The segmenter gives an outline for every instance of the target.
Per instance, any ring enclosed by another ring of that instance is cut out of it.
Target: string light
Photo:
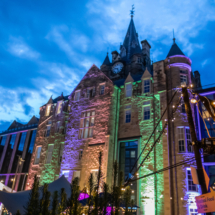
[[[175,108],[175,105],[171,106],[174,108]]]
[[[191,99],[191,103],[197,103],[197,100],[193,98]]]

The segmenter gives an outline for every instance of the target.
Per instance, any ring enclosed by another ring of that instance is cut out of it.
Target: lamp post
[[[26,161],[24,160],[23,160],[21,156],[17,155],[18,157],[18,162],[15,174],[15,179],[14,177],[13,182],[11,192],[13,192],[14,188],[17,175],[18,169],[19,171],[19,166],[21,166],[22,162]]]

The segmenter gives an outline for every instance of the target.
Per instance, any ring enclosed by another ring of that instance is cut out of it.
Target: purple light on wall
[[[180,57],[185,58],[190,61],[190,64],[192,64],[192,63],[191,59],[183,55],[176,55],[168,57],[169,58]]]
[[[201,96],[212,95],[210,94],[215,94],[215,91],[210,91],[212,92],[200,93]]]
[[[191,71],[191,66],[188,65],[184,63],[173,63],[168,66],[177,67],[183,67],[189,69],[190,73]]]
[[[78,198],[79,201],[90,197],[89,196],[87,193],[80,193],[79,197]]]

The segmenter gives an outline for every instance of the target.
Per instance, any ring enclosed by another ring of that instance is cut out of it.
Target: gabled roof
[[[11,129],[12,129],[25,125],[18,122],[15,120],[14,120],[12,124],[9,126],[8,130]]]
[[[132,82],[134,82],[134,80],[131,75],[130,72],[129,73],[125,81],[125,83]]]
[[[141,50],[138,38],[138,35],[136,31],[133,19],[133,17],[132,16],[130,23],[124,40],[123,44],[124,48],[125,46],[127,59],[131,57],[134,54],[141,53]]]
[[[184,54],[175,42],[174,38],[173,40],[173,44],[166,58],[170,57],[171,56],[178,55],[182,55],[186,56]]]
[[[111,64],[109,59],[108,52],[107,54],[104,61],[102,65],[110,65]]]
[[[29,120],[30,121],[26,124],[30,125],[33,124],[37,124],[39,122],[39,118],[38,118],[34,116]]]

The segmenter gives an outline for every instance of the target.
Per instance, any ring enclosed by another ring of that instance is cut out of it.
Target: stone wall
[[[59,177],[60,167],[61,162],[60,161],[60,147],[63,147],[65,139],[65,127],[67,122],[68,114],[68,100],[64,100],[64,99],[59,97],[59,101],[63,99],[63,105],[61,113],[56,116],[56,110],[57,104],[52,102],[51,104],[51,110],[49,116],[45,115],[47,105],[42,106],[40,109],[40,119],[36,138],[33,152],[29,168],[29,173],[27,181],[26,189],[30,189],[33,182],[34,175],[36,174],[40,179],[40,185],[43,185],[45,183],[49,183],[53,181]],[[46,164],[48,146],[50,144],[54,144],[54,147],[50,164]],[[39,164],[34,164],[35,160],[36,152],[38,146],[42,146]],[[50,135],[47,138],[46,135],[47,125],[51,125]],[[58,132],[56,130],[56,123],[60,121],[60,128]]]
[[[114,92],[114,87],[112,81],[105,76],[96,66],[93,65],[70,96],[69,101],[72,110],[69,115],[68,122],[68,128],[66,136],[65,145],[61,167],[61,174],[65,171],[69,171],[69,176],[68,180],[71,181],[73,178],[74,171],[80,171],[80,187],[83,188],[87,184],[90,173],[98,169],[98,158],[100,150],[103,154],[102,169],[104,176],[104,181],[111,183],[111,178],[112,174],[111,167],[113,163],[114,147],[115,124],[116,104],[117,88]],[[95,111],[95,120],[93,128],[93,137],[81,138],[79,136],[81,114],[86,111]],[[86,97],[87,89],[94,87],[95,87],[95,96],[88,98]],[[79,101],[75,101],[75,91],[81,90],[80,99]],[[100,95],[100,84],[105,84],[105,91],[103,95]],[[79,157],[82,150],[82,158]]]

